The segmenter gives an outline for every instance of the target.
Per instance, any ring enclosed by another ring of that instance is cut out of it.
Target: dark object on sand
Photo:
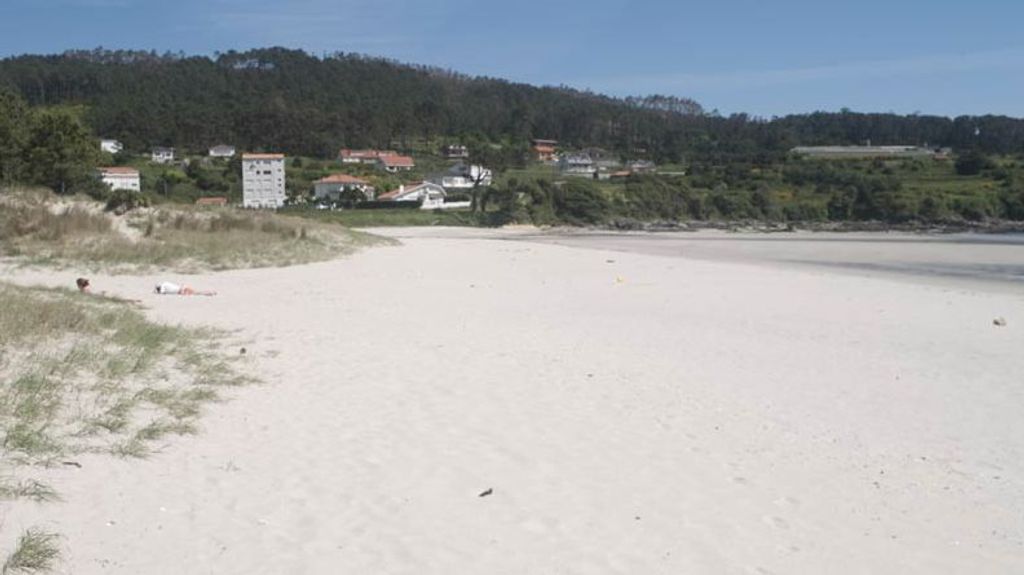
[[[1003,327],[1007,325],[1007,323],[1005,319],[1001,317],[998,317],[993,320],[993,325]]]
[[[488,489],[479,494],[478,497],[485,497],[491,495],[493,492],[493,488],[488,488]]]
[[[245,347],[241,347],[239,351],[240,355],[244,355],[248,352],[247,351]]]
[[[80,292],[89,292],[90,283],[87,278],[80,277],[76,279],[76,285]]]

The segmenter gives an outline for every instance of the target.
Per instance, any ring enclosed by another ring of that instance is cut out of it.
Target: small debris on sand
[[[1003,327],[1007,325],[1006,319],[1002,317],[998,317],[993,320],[993,325]]]
[[[491,495],[493,492],[493,488],[488,488],[488,489],[482,492],[477,496],[479,497],[485,497]]]

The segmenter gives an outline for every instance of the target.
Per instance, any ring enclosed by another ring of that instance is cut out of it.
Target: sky
[[[540,85],[564,85],[617,96],[662,94],[693,98],[706,108],[723,114],[744,113],[762,117],[847,108],[855,111],[958,115],[1001,114],[1024,117],[1024,5],[1020,0],[859,0],[853,3],[799,0],[631,0],[430,0],[0,0],[0,56],[59,53],[67,49],[128,48],[210,55],[222,51],[274,46],[302,49],[312,53],[355,52]]]

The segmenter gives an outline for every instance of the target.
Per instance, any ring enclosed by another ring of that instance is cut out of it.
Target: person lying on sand
[[[163,282],[155,286],[155,293],[163,295],[195,295],[212,296],[216,295],[216,291],[208,291],[198,290],[186,285],[180,285],[169,282]]]
[[[91,284],[88,278],[79,277],[75,281],[77,288],[81,293],[92,294],[94,293],[91,288]],[[100,293],[97,295],[104,297],[112,297],[112,298],[133,303],[142,303],[141,300],[119,298],[108,295],[105,291]]]

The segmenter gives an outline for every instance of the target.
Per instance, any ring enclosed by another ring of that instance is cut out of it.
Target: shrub
[[[552,196],[554,212],[558,218],[569,223],[578,224],[592,224],[601,222],[608,216],[610,203],[601,191],[595,187],[593,183],[583,180],[570,180],[561,185],[556,187]]]

